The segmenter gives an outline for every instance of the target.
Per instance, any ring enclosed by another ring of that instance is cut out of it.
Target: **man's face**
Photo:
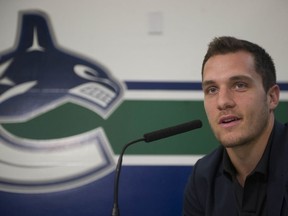
[[[209,59],[204,66],[203,75],[204,104],[207,116],[211,127],[217,139],[226,147],[231,147],[240,146],[246,143],[252,143],[264,136],[267,131],[269,121],[271,126],[272,118],[272,113],[273,105],[270,100],[269,93],[266,93],[263,87],[261,76],[255,70],[253,57],[247,52],[239,51],[241,52],[231,53],[223,55],[217,55]]]

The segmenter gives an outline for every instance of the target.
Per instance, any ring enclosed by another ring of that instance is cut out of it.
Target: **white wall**
[[[264,47],[274,58],[278,72],[279,81],[288,82],[288,66],[287,62],[288,56],[287,52],[288,48],[287,24],[288,16],[288,1],[282,0],[244,0],[240,1],[230,0],[119,0],[83,0],[79,1],[63,0],[0,0],[0,52],[9,49],[14,45],[17,31],[18,12],[22,10],[33,9],[41,10],[47,13],[51,20],[57,42],[61,46],[98,61],[106,66],[118,79],[123,80],[200,81],[200,70],[202,59],[207,47],[208,42],[215,36],[230,35],[250,40]],[[162,34],[149,34],[149,16],[150,12],[158,12],[162,17]]]

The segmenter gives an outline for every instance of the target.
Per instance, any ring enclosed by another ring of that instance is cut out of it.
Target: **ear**
[[[270,110],[274,110],[277,106],[279,102],[280,89],[278,85],[276,84],[270,88],[267,93],[268,103],[268,104],[270,108]]]

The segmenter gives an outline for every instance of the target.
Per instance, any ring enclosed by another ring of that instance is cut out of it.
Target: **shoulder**
[[[288,129],[288,122],[284,124],[281,123],[277,121],[276,120],[274,125],[275,129],[275,132],[277,137],[283,135],[287,135]]]
[[[271,175],[276,175],[274,176],[282,175],[282,172],[288,172],[288,165],[287,167],[288,161],[288,156],[287,158],[288,152],[288,123],[284,124],[275,121],[273,136],[271,145],[270,156],[270,160],[269,164],[270,164]]]
[[[184,209],[184,215],[204,215],[205,213],[206,203],[212,188],[211,188],[215,178],[215,174],[219,171],[219,167],[221,163],[224,149],[222,145],[209,154],[198,160],[194,166],[187,185],[185,190]]]
[[[272,148],[283,151],[283,148],[286,149],[288,141],[288,123],[284,124],[283,124],[279,122],[275,121],[274,127],[274,131]]]
[[[209,173],[213,171],[214,170],[218,170],[217,167],[219,167],[219,166],[222,161],[222,160],[224,149],[222,146],[219,146],[218,148],[213,151],[202,158],[198,160],[194,167],[196,170],[197,168],[197,172]]]
[[[222,157],[224,149],[221,145],[218,148],[213,151],[197,161],[193,168],[190,180],[195,186],[198,185],[194,188],[201,188],[205,190],[206,190],[208,186],[212,184],[214,181],[216,176],[221,175],[222,159]]]

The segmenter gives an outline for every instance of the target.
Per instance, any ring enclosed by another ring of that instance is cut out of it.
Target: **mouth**
[[[224,127],[229,127],[236,126],[240,121],[242,119],[236,116],[224,116],[226,117],[222,117],[219,121],[219,124],[223,126]]]

